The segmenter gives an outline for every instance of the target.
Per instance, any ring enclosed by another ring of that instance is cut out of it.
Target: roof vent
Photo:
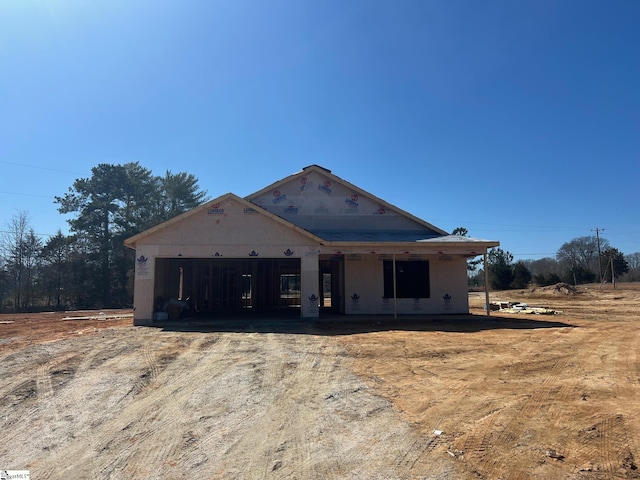
[[[308,169],[313,168],[313,167],[321,169],[329,173],[331,173],[331,170],[323,167],[316,164],[314,164],[303,168],[303,172],[304,171]]]

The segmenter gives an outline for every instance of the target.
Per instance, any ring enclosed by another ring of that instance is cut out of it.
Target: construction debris
[[[105,314],[104,312],[100,312],[100,313],[96,315],[78,316],[67,316],[61,319],[64,321],[77,320],[111,320],[129,318],[133,318],[133,313],[127,313]]]
[[[551,315],[562,314],[562,311],[552,309],[542,306],[531,306],[525,303],[515,302],[506,302],[496,301],[489,304],[490,311],[500,311],[506,313],[519,313],[528,314]]]
[[[565,457],[561,454],[556,451],[557,450],[551,449],[547,449],[546,452],[546,456],[550,458],[553,458],[558,460],[563,461]]]

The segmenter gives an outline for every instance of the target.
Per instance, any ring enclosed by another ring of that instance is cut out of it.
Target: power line
[[[542,225],[526,224],[513,224],[489,223],[473,222],[459,221],[455,223],[448,220],[431,219],[431,223],[444,223],[461,225],[466,227],[471,226],[478,226],[491,227],[492,231],[496,231],[496,227],[502,227],[510,230],[507,231],[526,230],[536,230],[559,231],[567,231],[582,230],[585,226],[572,226],[568,225],[556,226]]]
[[[52,237],[58,234],[40,233],[35,233],[34,231],[34,235],[38,236],[47,237]],[[4,230],[0,230],[0,233],[12,234],[16,232]]]
[[[49,198],[51,199],[55,197],[54,195],[41,195],[25,193],[13,192],[0,191],[0,194],[18,195],[45,198]]]
[[[2,164],[18,166],[37,169],[44,170],[54,171],[64,173],[70,173],[76,175],[83,175],[79,173],[71,171],[46,167],[31,165],[18,163],[14,162],[0,161]]]

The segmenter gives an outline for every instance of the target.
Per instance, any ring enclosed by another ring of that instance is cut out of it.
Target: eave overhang
[[[421,240],[414,242],[322,242],[323,253],[357,253],[380,254],[424,254],[457,255],[472,257],[484,254],[488,249],[500,246],[500,241],[473,239],[465,237],[451,238],[456,236],[450,236]]]

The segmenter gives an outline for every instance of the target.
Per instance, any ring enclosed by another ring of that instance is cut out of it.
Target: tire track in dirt
[[[32,472],[42,479],[65,478],[117,479],[142,478],[182,478],[187,471],[193,478],[345,478],[393,478],[376,473],[399,471],[402,478],[411,478],[410,468],[421,466],[437,446],[425,438],[417,439],[397,416],[389,402],[372,394],[361,380],[342,366],[346,354],[333,337],[300,335],[273,335],[267,345],[262,334],[223,333],[215,334],[198,333],[190,334],[138,330],[128,335],[126,350],[119,359],[110,355],[116,343],[97,339],[82,349],[83,355],[59,364],[40,365],[40,392],[43,399],[52,391],[60,406],[71,407],[72,400],[90,392],[89,404],[96,408],[108,404],[107,411],[82,413],[76,423],[60,433],[75,433],[47,453],[36,452]],[[77,382],[63,383],[54,372],[73,368],[86,374]],[[389,465],[398,458],[405,458],[405,464],[394,467]],[[384,468],[380,466],[380,452],[390,461]],[[367,465],[369,456],[377,465],[370,471]]]
[[[36,383],[38,395],[41,399],[48,400],[54,395],[50,372],[51,363],[50,362],[38,366],[36,373]]]
[[[488,478],[503,478],[515,469],[517,465],[508,465],[508,461],[504,459],[505,453],[509,451],[533,418],[535,413],[541,409],[541,405],[548,394],[548,386],[557,383],[558,374],[567,362],[556,358],[549,368],[549,373],[534,392],[517,405],[517,411],[499,409],[499,418],[496,411],[487,422],[481,422],[476,428],[481,427],[480,442],[475,441],[464,444],[465,458],[473,463],[475,469]],[[498,419],[503,420],[504,424],[498,423]]]
[[[418,416],[414,424],[398,425],[398,432],[388,431],[384,436],[372,435],[372,441],[358,448],[368,456],[377,457],[380,451],[391,453],[387,461],[389,475],[380,478],[433,478],[442,479],[455,478],[452,458],[446,455],[445,442],[452,441],[445,433],[434,434],[440,422],[433,424],[433,417],[425,419],[433,405],[439,406],[438,398],[469,397],[468,391],[473,391],[482,380],[464,378],[445,383],[438,371],[439,365],[447,363],[450,354],[467,353],[466,349],[443,347],[437,350],[425,349],[424,344],[406,340],[393,343],[393,350],[403,350],[396,357],[402,360],[399,366],[390,370],[394,378],[385,379],[385,375],[389,375],[388,365],[379,365],[379,345],[365,341],[349,343],[349,350],[354,351],[356,368],[371,387],[371,393],[361,388],[332,393],[335,401],[345,403],[343,398],[348,398],[351,403],[347,408],[339,408],[335,410],[352,410],[355,418],[370,419],[396,417],[412,419],[413,412],[405,410],[406,405],[419,407],[413,410]],[[383,400],[363,410],[363,398],[372,394]],[[439,392],[436,398],[418,394],[419,389],[427,385],[430,392]],[[394,387],[395,376],[401,377],[404,386]],[[394,403],[402,413],[401,417],[394,409]],[[364,478],[379,478],[368,473]],[[395,365],[393,357],[390,365]],[[390,444],[397,448],[390,449]],[[436,470],[444,473],[435,474]]]
[[[530,407],[522,409],[522,417],[514,424],[521,428],[513,431],[511,436],[501,436],[496,443],[497,446],[508,447],[508,441],[514,441],[522,435],[524,428],[531,423],[535,416],[543,413],[555,426],[555,436],[563,436],[571,439],[575,434],[571,429],[572,421],[571,417],[573,410],[567,411],[567,406],[575,403],[579,399],[584,400],[582,389],[580,372],[585,365],[593,365],[605,360],[596,360],[601,353],[607,350],[604,344],[612,341],[611,333],[606,328],[604,333],[598,336],[592,336],[586,331],[582,331],[579,337],[581,348],[572,352],[554,365],[550,375],[542,382],[542,386],[535,395],[530,398],[527,403]],[[607,438],[611,429],[611,423],[607,420],[603,425],[600,437],[602,441],[598,449],[600,451],[595,458],[601,457],[605,447],[604,456],[609,455],[611,447],[618,451],[624,451],[628,442],[615,446]],[[508,478],[525,478],[530,474],[519,467],[512,468]],[[495,473],[503,472],[511,467],[507,460],[503,458]],[[603,462],[606,475],[615,473],[611,466],[611,460],[606,458]],[[562,445],[547,445],[553,449],[562,451]],[[618,386],[618,381],[613,383]]]
[[[263,369],[262,380],[262,389],[269,389],[276,385],[284,376],[284,374],[286,359],[282,358],[267,359],[266,364]],[[268,333],[264,338],[265,349],[268,351],[272,351],[277,345],[276,338],[276,334]]]
[[[35,369],[29,369],[15,375],[16,379],[3,387],[5,392],[0,403],[3,407],[12,407],[30,405],[29,409],[20,419],[20,424],[37,426],[40,433],[34,440],[43,450],[49,448],[49,440],[52,436],[51,427],[52,422],[47,422],[45,416],[56,420],[60,420],[60,412],[54,393],[54,383],[52,378],[51,369],[68,360],[75,358],[77,354],[68,352],[55,359],[49,358],[49,353],[45,354],[43,359],[39,361]],[[13,415],[3,415],[3,445],[9,446],[15,443],[20,436],[24,435],[24,431],[19,428],[8,428],[18,421]]]
[[[23,390],[23,384],[27,381],[35,381],[34,369],[30,362],[25,359],[17,360],[9,358],[14,355],[10,355],[0,360],[0,366],[5,362],[9,363],[13,361],[14,365],[17,362],[26,366],[22,368],[14,368],[4,371],[0,378],[0,391],[4,393],[0,398],[0,407],[7,406],[10,402],[9,398],[16,390],[16,393]],[[23,398],[23,395],[16,395],[20,398]]]
[[[160,368],[154,352],[149,346],[144,348],[143,353],[149,373],[149,383],[153,384],[157,381],[160,370]]]
[[[55,391],[60,389],[71,380],[77,370],[77,366],[81,360],[80,356],[73,352],[49,360],[39,365],[36,371],[36,383],[39,400],[44,401],[50,401],[55,395]]]
[[[635,462],[635,454],[637,446],[634,438],[629,436],[627,432],[632,431],[637,431],[638,425],[637,415],[627,415],[619,411],[597,416],[597,421],[589,427],[581,431],[578,453],[582,458],[588,458],[587,469],[593,470],[608,476],[626,476],[639,468]],[[612,334],[607,336],[606,341],[612,345],[613,353],[602,359],[607,365],[606,370],[612,372],[611,384],[614,390],[613,397],[617,399],[628,398],[628,402],[621,402],[622,406],[631,405],[638,396],[640,388],[635,377],[629,374],[629,363],[633,364],[633,370],[637,370],[637,355],[640,332],[625,330],[621,338],[617,338]],[[627,345],[632,345],[630,356]]]
[[[312,475],[312,468],[311,455],[305,433],[307,426],[300,422],[297,405],[292,401],[286,400],[281,402],[284,422],[278,424],[277,420],[270,414],[265,418],[266,422],[258,423],[264,427],[271,426],[271,431],[275,432],[275,439],[268,435],[261,439],[258,450],[260,454],[253,465],[247,471],[252,478],[269,478],[273,476],[280,478],[291,478],[297,475],[302,478],[320,478]]]
[[[0,406],[7,414],[11,408],[20,405],[25,405],[29,402],[34,402],[38,395],[38,391],[36,378],[30,376],[27,378],[20,376],[13,382],[3,389],[3,394],[0,398]]]
[[[484,456],[488,455],[493,442],[492,441],[495,418],[488,418],[485,423],[481,421],[477,423],[483,427],[481,428],[476,428],[475,431],[468,435],[463,444],[463,450],[467,459],[472,459],[476,463],[482,464],[486,461]]]
[[[485,475],[489,478],[527,478],[531,473],[523,470],[521,465],[514,465],[508,452],[512,450],[540,414],[548,415],[557,422],[564,416],[563,405],[572,400],[579,388],[577,380],[567,381],[567,378],[576,378],[572,373],[582,364],[586,357],[594,354],[595,348],[587,346],[582,350],[568,354],[554,355],[537,365],[527,364],[515,365],[516,370],[546,371],[543,380],[538,384],[532,384],[526,397],[494,412],[487,418],[479,421],[463,443],[465,457],[481,475]],[[554,351],[553,343],[544,347],[548,353]],[[579,337],[584,337],[587,332],[581,332]],[[559,425],[559,429],[565,428]]]
[[[331,345],[329,339],[324,337],[314,338],[313,342],[305,343],[300,362],[299,369],[306,371],[319,373],[325,375],[335,372],[340,366],[343,359],[347,356],[346,352],[338,348],[335,344]]]
[[[436,448],[440,443],[441,439],[439,435],[433,434],[429,436],[420,437],[413,442],[408,450],[404,451],[400,458],[394,464],[409,471],[413,471],[419,462],[422,464],[428,463],[429,458]],[[437,427],[433,429],[435,431]]]
[[[340,472],[349,470],[349,465],[353,463],[350,451],[342,449],[336,449],[329,461],[321,461],[311,447],[315,444],[314,439],[322,439],[317,425],[321,424],[331,431],[335,425],[327,424],[326,417],[322,416],[325,406],[326,399],[321,390],[314,389],[309,398],[305,398],[305,408],[303,412],[293,417],[294,421],[288,430],[294,434],[294,446],[296,450],[296,456],[290,463],[294,467],[299,460],[302,464],[309,478],[323,478],[330,479],[339,478]],[[304,343],[300,345],[298,365],[289,382],[288,391],[293,392],[305,392],[311,379],[316,385],[333,385],[334,374],[339,368],[345,353],[333,340],[326,337],[304,337]],[[294,415],[296,410],[295,398],[291,398],[290,406]],[[295,467],[291,473],[291,477],[295,478]]]
[[[50,441],[53,436],[52,425],[57,425],[60,418],[58,406],[54,402],[54,394],[50,371],[51,363],[47,362],[38,366],[36,373],[36,385],[37,391],[39,416],[45,421],[41,421],[39,427],[40,433],[37,440],[38,444],[41,449],[46,450],[50,448]]]
[[[635,366],[635,378],[630,378],[630,382],[640,386],[640,344],[636,341],[634,341],[635,347],[632,354],[633,355],[633,359]],[[637,339],[637,334],[636,337]]]
[[[255,370],[263,397],[261,413],[253,417],[254,427],[246,431],[246,425],[238,425],[239,434],[231,448],[234,453],[241,452],[246,458],[245,478],[337,478],[343,463],[341,452],[336,451],[330,462],[322,461],[317,457],[317,449],[322,448],[323,437],[319,425],[332,432],[332,425],[328,425],[323,415],[325,411],[325,396],[315,385],[326,387],[342,359],[342,353],[331,340],[323,337],[296,336],[295,342],[273,334],[267,334],[262,343],[265,349],[261,351],[267,365]],[[255,436],[255,431],[264,432],[260,437]]]
[[[38,395],[41,399],[48,399],[54,396],[54,385],[52,372],[52,368],[62,367],[53,373],[56,375],[65,376],[69,375],[69,377],[56,382],[55,388],[59,388],[66,383],[75,372],[80,361],[79,355],[75,352],[71,352],[46,361],[38,366],[36,373],[36,380]]]
[[[76,373],[77,366],[81,361],[81,357],[75,352],[68,352],[38,365],[36,372],[36,389],[37,393],[36,408],[32,410],[33,418],[39,429],[39,433],[34,444],[43,450],[48,451],[56,447],[58,443],[64,439],[64,429],[57,433],[56,428],[63,423],[62,420],[66,413],[61,396],[58,394]]]
[[[248,478],[294,478],[297,474],[298,478],[319,478],[314,476],[311,454],[305,432],[308,427],[317,423],[316,415],[309,415],[309,398],[291,398],[291,392],[298,392],[297,387],[302,380],[308,386],[309,376],[314,364],[320,365],[320,359],[312,352],[308,351],[300,355],[288,348],[284,348],[276,334],[267,334],[264,344],[267,365],[260,372],[263,377],[259,379],[262,392],[265,396],[265,410],[263,415],[256,419],[256,428],[266,433],[257,441],[246,434],[239,439],[237,447],[241,449],[249,449],[252,442],[256,454],[248,456]],[[304,348],[312,348],[305,342]],[[303,415],[305,420],[301,421]]]
[[[82,360],[79,364],[75,374],[81,378],[85,375],[91,375],[90,371],[100,368],[107,362],[133,350],[133,346],[122,347],[118,346],[119,341],[118,337],[113,337],[103,334],[98,346],[90,349],[86,349],[83,353]],[[68,389],[68,393],[65,399],[69,409],[73,408],[74,405],[81,405],[87,401],[86,394],[83,389],[74,385]],[[73,416],[73,422],[69,434],[74,438],[82,434],[81,429],[85,426],[79,423],[77,416]],[[92,455],[88,457],[84,467],[90,471],[94,471],[98,468],[97,463],[97,456]]]
[[[545,398],[541,399],[547,404],[546,417],[552,424],[558,425],[558,429],[567,429],[562,425],[568,425],[567,418],[571,413],[567,411],[567,406],[579,400],[584,401],[586,395],[582,381],[581,374],[585,365],[591,364],[599,351],[597,338],[590,341],[585,341],[585,347],[569,356],[563,366],[561,373],[549,384],[549,388]]]
[[[550,375],[545,378],[541,385],[520,409],[520,413],[515,412],[512,418],[498,434],[493,443],[492,450],[507,452],[516,445],[530,426],[537,421],[539,415],[543,415],[555,420],[557,426],[556,433],[567,429],[562,422],[558,422],[564,415],[562,404],[570,401],[571,392],[576,391],[576,382],[567,382],[565,373],[571,369],[570,364],[571,360],[565,357],[553,364]],[[489,475],[493,477],[502,476],[507,472],[504,478],[511,479],[529,478],[531,473],[519,465],[514,465],[508,453],[497,456]],[[553,445],[553,447],[560,449],[559,446]]]
[[[598,426],[599,436],[599,445],[598,452],[601,459],[601,466],[600,471],[607,475],[613,474],[617,469],[615,464],[616,462],[615,453],[620,451],[619,447],[620,431],[624,424],[622,415],[608,415],[602,420]]]
[[[602,417],[591,426],[581,432],[580,445],[578,445],[577,452],[580,457],[589,459],[582,470],[597,472],[597,475],[607,478],[613,478],[626,475],[620,472],[638,470],[633,453],[632,441],[627,434],[628,430],[625,417],[621,414],[612,414]]]
[[[10,408],[16,405],[37,397],[38,391],[36,382],[37,376],[33,374],[33,369],[30,372],[21,374],[8,374],[9,381],[4,384],[0,387],[2,394],[0,397],[0,408]]]
[[[638,430],[638,420],[633,407],[640,389],[634,374],[637,370],[637,354],[640,331],[612,323],[601,329],[601,334],[585,347],[584,351],[589,351],[599,359],[591,363],[600,366],[591,374],[597,381],[597,388],[594,392],[598,399],[615,398],[620,410],[609,412],[605,402],[591,408],[585,404],[586,411],[593,410],[595,415],[588,426],[580,429],[574,437],[573,452],[577,468],[592,475],[608,478],[632,476],[639,477],[631,471],[637,470],[634,453],[636,449],[635,439],[626,432]],[[591,402],[590,396],[584,396],[583,400]],[[609,373],[605,375],[597,373],[601,371]],[[630,407],[627,413],[626,406]]]
[[[138,446],[149,442],[159,430],[166,434],[162,437],[171,439],[175,437],[168,433],[180,417],[175,410],[169,415],[164,415],[164,405],[172,393],[172,385],[163,385],[161,381],[162,373],[157,359],[153,354],[153,343],[146,352],[142,347],[141,359],[147,362],[145,368],[153,382],[144,381],[148,386],[148,394],[139,399],[134,393],[133,385],[140,382],[134,381],[131,388],[117,403],[119,409],[117,415],[110,416],[107,421],[93,425],[92,434],[89,438],[89,446],[85,443],[71,442],[67,444],[65,451],[59,454],[59,458],[69,458],[69,464],[77,463],[79,458],[97,458],[93,465],[84,465],[84,478],[112,478],[131,469],[133,464],[129,461],[140,459],[143,464],[153,465],[168,448],[176,448],[173,442],[163,441],[161,451]],[[100,463],[101,451],[120,450],[107,464]],[[198,389],[198,384],[191,384],[189,390]]]
[[[640,331],[636,330],[629,341],[634,346],[629,349],[632,351],[631,356],[632,360],[635,365],[635,376],[627,376],[631,399],[636,399],[640,397]],[[640,460],[640,456],[638,439],[629,435],[625,429],[629,446],[629,450],[626,454],[623,463],[625,468],[637,471],[640,467],[636,462],[636,458]],[[631,411],[628,411],[625,417],[630,428],[628,431],[638,431],[640,428],[640,418]],[[624,375],[624,370],[622,370],[621,376]]]
[[[171,461],[171,465],[178,469],[187,469],[195,474],[201,471],[204,476],[207,472],[208,452],[233,449],[237,441],[235,437],[237,432],[247,428],[256,429],[262,414],[258,409],[249,407],[239,412],[228,412],[224,421],[224,428],[211,428],[204,430],[198,426],[202,417],[195,418],[191,413],[195,427],[189,431],[187,441],[191,444],[189,449],[179,455],[177,459]],[[197,378],[201,376],[208,377],[220,375],[229,368],[238,366],[230,365],[235,362],[231,355],[235,351],[253,351],[251,347],[255,341],[255,334],[239,337],[228,333],[223,342],[218,342],[214,358],[208,364],[202,365],[195,372],[194,379],[190,393],[200,387]],[[212,410],[211,414],[226,416],[224,412]],[[212,363],[215,364],[215,372],[212,368]]]
[[[236,421],[226,422],[226,428],[222,430],[213,428],[206,430],[200,427],[202,417],[194,415],[186,405],[189,396],[202,385],[200,378],[210,379],[222,374],[234,360],[230,357],[230,353],[247,349],[244,344],[251,345],[250,341],[256,334],[246,336],[242,338],[232,334],[227,334],[222,340],[213,343],[209,340],[202,342],[198,349],[209,348],[203,357],[208,362],[198,362],[190,374],[194,379],[190,387],[180,391],[180,396],[171,396],[174,414],[190,420],[191,429],[183,435],[182,440],[188,445],[180,445],[178,450],[174,450],[170,453],[172,460],[168,460],[171,466],[181,471],[188,470],[196,473],[200,471],[206,474],[210,451],[218,451],[225,446],[222,441],[224,435],[239,429],[244,425],[250,424],[257,412],[253,411],[243,413]],[[224,416],[224,412],[218,406],[218,410],[210,411],[209,419],[220,415]]]
[[[127,442],[134,446],[144,444],[159,432],[164,432],[172,430],[181,431],[190,416],[190,410],[183,405],[182,398],[187,397],[200,387],[200,377],[204,374],[214,376],[216,369],[210,368],[213,360],[220,360],[227,355],[227,349],[232,347],[228,336],[225,340],[211,343],[210,350],[203,351],[200,343],[191,344],[189,349],[180,355],[179,372],[187,371],[194,380],[181,390],[177,391],[169,378],[164,382],[159,363],[153,349],[146,348],[143,353],[149,378],[146,388],[152,392],[145,397],[144,403],[150,409],[158,406],[158,412],[140,412],[136,401],[130,408],[131,413],[126,416],[131,420],[130,426],[140,424],[131,433]],[[176,435],[162,435],[165,440],[159,450],[150,449],[130,451],[126,449],[110,465],[109,471],[125,471],[135,464],[146,465],[169,462],[173,466],[181,471],[193,468],[193,456],[203,456],[197,444],[205,437],[204,432],[197,427],[197,421],[192,421],[195,426],[189,439],[190,452],[181,453],[185,437]],[[198,357],[194,360],[185,365],[190,357]],[[196,362],[208,356],[207,362]],[[142,421],[135,422],[139,414]]]
[[[304,391],[305,385],[309,380],[309,375],[320,384],[324,384],[325,388],[316,392],[313,414],[315,423],[322,425],[322,432],[311,432],[308,426],[303,430],[305,436],[302,440],[309,449],[313,438],[323,441],[331,448],[330,461],[317,460],[326,456],[322,451],[315,454],[311,472],[313,478],[343,478],[344,474],[353,470],[359,463],[364,454],[376,455],[375,450],[371,449],[368,442],[351,445],[346,448],[332,444],[333,439],[323,432],[339,432],[353,428],[366,428],[369,420],[392,410],[392,404],[371,392],[363,381],[348,370],[342,367],[343,361],[347,356],[346,350],[332,338],[323,337],[318,339],[309,340],[305,346],[299,372],[310,372],[297,378],[298,382],[291,387],[295,391]]]
[[[346,369],[338,369],[346,355],[344,348],[330,339],[323,339],[318,351],[324,359],[321,363],[329,375],[321,380],[330,387],[322,393],[318,423],[322,425],[322,431],[331,432],[326,435],[311,431],[308,426],[304,431],[319,446],[312,450],[313,478],[343,478],[349,474],[363,478],[422,478],[421,471],[431,471],[427,466],[439,440],[420,436],[399,418],[388,400],[376,394],[358,377]],[[375,458],[379,461],[381,451],[387,459],[386,464],[391,476],[382,472],[379,466],[371,470],[363,467],[362,458]],[[305,370],[304,364],[317,365],[312,352],[311,356],[306,356],[301,371]],[[351,443],[352,434],[368,440]],[[344,439],[345,443],[337,445],[333,443],[333,436]],[[321,463],[317,458],[331,458]],[[302,381],[296,388],[305,389]],[[324,446],[326,451],[317,451]],[[390,444],[395,447],[387,451]],[[311,440],[307,439],[307,445],[311,444]]]
[[[126,458],[131,455],[133,445],[143,442],[151,437],[154,429],[146,428],[147,424],[153,424],[155,419],[155,412],[140,411],[138,418],[123,414],[137,404],[136,403],[135,397],[132,402],[125,406],[117,422],[113,422],[109,425],[100,425],[100,428],[95,428],[98,435],[91,438],[90,446],[96,457],[102,452],[114,449],[119,449],[118,453],[111,461],[104,465],[95,462],[92,467],[92,478],[110,478],[121,470],[121,464],[126,462]],[[152,389],[159,373],[159,367],[152,346],[147,344],[140,349],[142,354],[143,373],[134,381],[133,385],[125,397],[136,396],[148,388]],[[166,448],[166,443],[162,443],[162,448]]]

